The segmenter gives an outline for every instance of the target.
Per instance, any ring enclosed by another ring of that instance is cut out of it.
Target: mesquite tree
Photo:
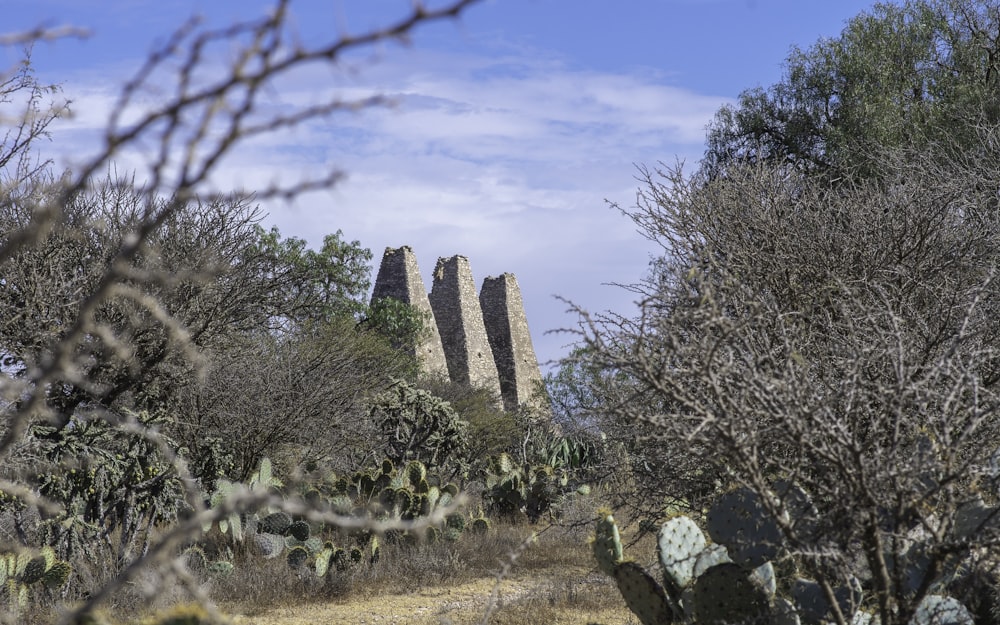
[[[627,212],[650,238],[664,245],[646,280],[634,287],[644,295],[635,317],[583,316],[581,359],[627,380],[620,401],[604,403],[598,412],[612,437],[617,423],[640,423],[675,481],[662,486],[698,510],[716,496],[694,487],[710,475],[718,492],[742,485],[760,494],[802,572],[837,589],[853,576],[864,580],[870,608],[886,623],[907,622],[921,598],[942,584],[943,572],[959,566],[975,568],[979,586],[945,589],[970,601],[985,600],[997,578],[1000,520],[996,506],[1000,490],[1000,368],[1000,286],[996,260],[1000,255],[1000,222],[993,208],[1000,183],[996,134],[983,131],[978,153],[992,153],[992,159],[945,163],[937,155],[889,150],[875,155],[886,175],[876,181],[830,183],[826,178],[764,161],[730,166],[725,177],[687,176],[678,168],[648,175],[636,208]],[[794,522],[804,503],[781,492],[806,493],[810,501],[809,523]]]
[[[723,176],[729,164],[747,160],[767,160],[814,172],[827,172],[831,177],[878,174],[881,165],[868,149],[874,146],[924,148],[936,145],[942,158],[953,158],[975,141],[977,127],[995,125],[1000,119],[1000,4],[995,0],[905,0],[898,2],[881,2],[850,20],[839,36],[823,39],[805,48],[794,47],[786,60],[784,76],[775,85],[744,90],[735,105],[722,108],[709,128],[704,171]],[[951,150],[941,151],[941,141],[951,142]]]

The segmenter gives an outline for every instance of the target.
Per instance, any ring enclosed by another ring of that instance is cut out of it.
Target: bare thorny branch
[[[975,222],[976,207],[989,206],[997,181],[988,163],[951,173],[912,155],[882,155],[901,174],[889,184],[814,188],[809,181],[777,168],[754,166],[731,170],[724,181],[690,180],[678,168],[665,171],[663,182],[649,175],[637,208],[627,212],[649,237],[663,244],[665,253],[649,279],[633,288],[644,296],[636,319],[582,315],[583,361],[632,381],[631,392],[618,403],[602,405],[604,423],[643,423],[667,466],[681,467],[680,476],[711,474],[721,490],[741,485],[760,493],[804,571],[819,582],[832,603],[834,589],[856,571],[856,558],[865,560],[874,594],[870,608],[886,622],[906,622],[941,570],[1000,549],[996,507],[1000,490],[993,459],[1000,444],[997,384],[996,259],[1000,233],[992,221]],[[820,532],[803,533],[775,485],[789,481],[804,489],[817,505]],[[917,589],[906,591],[901,564],[915,542],[926,550],[925,576]],[[697,500],[701,493],[680,479],[672,487],[677,496]],[[969,510],[984,511],[969,534]]]
[[[413,30],[428,22],[457,17],[477,0],[454,0],[431,10],[416,2],[410,12],[394,23],[356,35],[341,35],[312,46],[294,40],[289,25],[291,0],[278,0],[268,16],[215,30],[202,30],[197,19],[188,22],[153,51],[121,92],[95,155],[60,181],[57,193],[34,196],[25,189],[49,163],[32,163],[34,143],[44,136],[51,122],[67,112],[63,103],[45,111],[44,98],[52,93],[34,82],[27,63],[0,83],[0,98],[29,95],[24,112],[14,122],[0,145],[0,163],[5,189],[22,188],[21,201],[33,203],[30,222],[0,238],[0,265],[40,243],[67,218],[63,208],[88,190],[99,173],[109,169],[125,149],[138,148],[150,156],[138,177],[142,181],[141,217],[113,255],[104,274],[88,293],[81,293],[73,322],[60,329],[58,338],[20,379],[4,379],[3,391],[11,403],[0,439],[0,460],[8,461],[34,424],[44,423],[54,416],[49,395],[64,382],[87,384],[80,348],[95,336],[125,360],[131,352],[127,337],[117,337],[113,328],[97,323],[98,313],[108,300],[126,298],[148,313],[165,330],[174,349],[195,358],[187,328],[141,286],[175,278],[135,269],[154,234],[179,210],[200,195],[226,155],[248,140],[320,119],[386,103],[381,95],[349,101],[335,97],[311,106],[269,113],[261,104],[266,89],[295,72],[314,65],[335,66],[346,53],[385,41],[406,41]],[[185,464],[155,432],[134,421],[120,421],[115,424],[123,432],[150,440],[185,484],[185,498],[195,514],[166,531],[148,550],[131,562],[110,583],[95,591],[83,604],[63,617],[63,623],[75,623],[143,569],[170,563],[180,542],[200,533],[204,523],[224,518],[229,513],[267,505],[280,507],[308,519],[348,528],[367,528],[377,532],[434,524],[455,508],[450,506],[415,524],[376,522],[313,510],[298,501],[282,501],[266,491],[240,491],[222,506],[207,510]],[[256,192],[257,201],[274,197],[289,200],[309,191],[328,188],[341,178],[340,171]],[[0,45],[25,46],[66,36],[84,36],[86,31],[74,27],[42,28],[0,38]],[[56,506],[16,480],[3,480],[0,490],[50,514]],[[216,58],[217,48],[234,44],[241,46],[230,63],[220,68]],[[143,110],[143,97],[156,88],[162,99],[150,109]],[[163,93],[164,78],[172,73],[171,88]]]

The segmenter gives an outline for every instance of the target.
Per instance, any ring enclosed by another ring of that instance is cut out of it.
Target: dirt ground
[[[501,625],[526,625],[536,622],[552,625],[584,625],[591,623],[622,625],[636,622],[624,605],[611,580],[592,571],[559,569],[547,571],[532,571],[529,577],[513,576],[497,584],[495,578],[483,578],[472,582],[449,586],[428,587],[412,593],[348,599],[341,602],[321,603],[275,608],[250,615],[231,613],[234,625],[317,625],[324,624],[392,625],[468,625],[485,622]],[[488,606],[490,610],[489,620],[485,621]]]

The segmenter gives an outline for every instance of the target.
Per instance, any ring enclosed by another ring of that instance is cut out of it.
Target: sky
[[[484,278],[510,272],[518,278],[537,356],[547,370],[570,349],[574,336],[556,331],[578,325],[567,301],[593,312],[635,313],[635,295],[617,285],[640,281],[656,248],[612,204],[628,209],[635,204],[638,168],[683,162],[693,167],[703,153],[706,127],[719,107],[734,102],[742,90],[776,83],[792,45],[807,48],[821,38],[837,36],[848,19],[870,8],[871,2],[853,0],[481,0],[456,20],[424,25],[413,32],[408,44],[383,43],[347,56],[336,68],[294,76],[267,94],[271,107],[294,107],[316,101],[318,94],[386,94],[392,106],[341,114],[242,146],[221,164],[212,182],[221,190],[252,189],[335,168],[347,175],[335,188],[265,205],[264,223],[319,248],[325,235],[338,231],[373,251],[373,278],[385,247],[412,246],[428,290],[438,257],[467,256],[479,288]],[[75,115],[55,128],[47,149],[60,167],[74,167],[94,151],[114,98],[153,48],[193,14],[216,26],[263,15],[269,3],[262,0],[5,0],[0,33],[67,24],[89,28],[89,36],[36,44],[31,56],[41,80],[60,83]],[[392,23],[412,6],[407,0],[293,0],[291,6],[296,33],[306,42]],[[141,153],[123,153],[115,165],[119,172],[141,165]],[[20,52],[7,48],[0,62],[16,63]]]

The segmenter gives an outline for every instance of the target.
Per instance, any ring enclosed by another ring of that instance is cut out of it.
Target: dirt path
[[[484,578],[459,585],[428,587],[412,593],[383,595],[370,598],[352,598],[339,602],[282,607],[251,615],[233,615],[234,625],[311,625],[340,623],[362,625],[470,625],[482,621],[496,584],[494,578]],[[504,579],[498,588],[491,623],[520,622],[529,623],[534,621],[506,615],[513,610],[523,614],[526,610],[523,606],[517,611],[518,604],[530,601],[551,605],[554,589],[567,582],[558,576],[560,572],[533,571],[530,577]],[[547,614],[545,621],[553,625],[562,622],[580,624],[589,622],[622,623],[627,620],[628,612],[615,595],[607,593],[607,581],[594,576],[588,571],[573,571],[573,581],[580,593],[608,595],[607,608],[595,611],[592,599],[585,608],[566,601],[558,610],[559,616],[553,621],[553,614]]]

